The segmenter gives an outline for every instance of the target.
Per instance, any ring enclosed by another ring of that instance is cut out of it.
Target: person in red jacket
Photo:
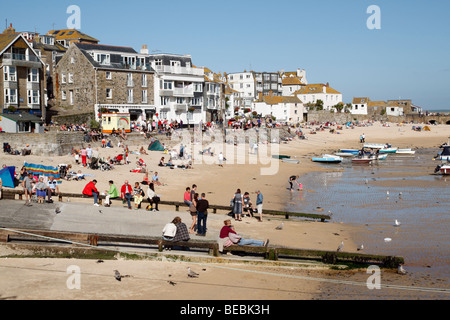
[[[82,193],[84,194],[82,195],[92,196],[94,199],[94,206],[99,206],[98,201],[98,197],[99,193],[96,187],[97,182],[94,178],[94,180],[88,183],[85,187]]]
[[[131,205],[131,199],[133,196],[133,190],[131,186],[128,182],[127,179],[124,184],[121,188],[121,197],[123,200],[124,201],[126,200],[128,205],[128,209],[132,210]]]

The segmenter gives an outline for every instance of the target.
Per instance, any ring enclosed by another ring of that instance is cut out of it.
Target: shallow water
[[[288,211],[317,212],[318,207],[323,208],[323,214],[331,211],[333,221],[363,226],[365,231],[354,239],[359,244],[364,244],[364,253],[401,256],[405,258],[405,268],[409,271],[448,281],[450,272],[450,239],[449,235],[450,207],[450,176],[432,175],[438,162],[431,160],[437,152],[433,149],[421,149],[413,156],[389,155],[387,159],[368,165],[355,165],[348,159],[337,165],[322,165],[333,171],[327,172],[316,172],[301,176],[299,180],[303,185],[304,190],[286,196],[291,198],[287,206]],[[401,227],[393,227],[396,219],[401,223]],[[384,238],[391,238],[391,242],[385,242]]]

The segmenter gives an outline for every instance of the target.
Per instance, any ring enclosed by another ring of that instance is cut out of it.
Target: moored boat
[[[355,155],[359,153],[359,150],[353,149],[340,149],[340,151],[339,149],[340,153],[346,153],[353,154]]]
[[[398,149],[396,152],[396,154],[412,154],[412,155],[416,153],[417,152],[411,149]]]
[[[342,162],[343,158],[338,156],[326,154],[321,157],[314,157],[311,159],[313,162],[330,163],[338,163]]]
[[[297,164],[300,162],[299,160],[287,158],[284,158],[283,157],[282,162],[286,163],[290,163]]]
[[[450,175],[450,164],[441,164],[443,165],[438,165],[435,170],[435,173],[439,173],[443,175]]]

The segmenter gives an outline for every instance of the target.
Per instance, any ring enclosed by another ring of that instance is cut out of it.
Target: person
[[[143,199],[144,199],[145,193],[142,189],[139,184],[139,182],[135,182],[135,186],[133,190],[134,202],[135,206],[135,210],[138,210]]]
[[[82,161],[82,166],[85,167],[87,166],[87,152],[86,148],[83,147],[81,151],[80,150]]]
[[[44,181],[44,177],[42,175],[39,179],[38,184],[37,182],[35,187],[36,191],[36,194],[38,199],[38,203],[44,203],[44,200],[46,195],[46,191],[47,187]]]
[[[55,180],[53,176],[50,176],[48,181],[47,182],[47,202],[49,203],[53,203],[52,196],[53,195],[57,193],[59,194],[60,193],[57,181]]]
[[[222,152],[221,151],[218,157],[219,161],[219,166],[222,167],[223,167],[223,165],[224,157]]]
[[[129,186],[128,180],[125,180],[124,184],[121,188],[121,197],[123,201],[123,202],[127,201],[128,209],[132,210],[131,209],[131,204],[132,192],[132,188],[130,184]]]
[[[88,183],[87,184],[83,190],[83,195],[90,196],[92,196],[94,199],[94,206],[99,206],[98,201],[99,192],[98,191],[96,187],[97,181],[95,179]]]
[[[184,194],[184,202],[189,208],[192,203],[191,200],[191,196],[190,187],[186,187],[186,190]]]
[[[232,200],[233,202],[233,210],[234,216],[236,221],[242,221],[241,214],[242,216],[242,199],[241,190],[239,189],[238,188]]]
[[[262,222],[263,220],[262,216],[263,204],[263,194],[259,191],[261,190],[257,190],[257,196],[256,203],[257,211],[259,214],[259,222]]]
[[[101,141],[102,147],[103,148],[107,147],[106,146],[106,140],[104,136]]]
[[[79,164],[79,156],[80,158],[79,152],[75,152],[74,159],[75,159],[75,163],[78,164]]]
[[[173,222],[176,226],[177,230],[173,240],[173,242],[184,241],[189,241],[190,239],[189,233],[187,228],[186,224],[183,223],[180,217],[176,217]]]
[[[152,183],[150,183],[147,190],[147,194],[148,200],[150,204],[150,208],[146,209],[149,211],[151,210],[155,211],[159,211],[158,206],[160,199],[156,193],[154,188],[154,184]],[[155,204],[155,208],[153,208],[153,204]]]
[[[224,248],[227,247],[234,245],[232,244],[237,244],[242,246],[246,245],[257,246],[265,246],[267,247],[269,243],[269,238],[265,242],[263,241],[251,239],[245,239],[236,232],[234,228],[231,224],[231,220],[228,219],[224,221],[224,225],[220,231],[218,240],[219,252],[223,253]]]
[[[194,196],[197,190],[197,185],[195,184],[193,184],[191,190],[190,201],[193,202]]]
[[[86,147],[86,154],[88,162],[91,163],[93,154],[93,149],[92,149],[90,144],[89,144],[87,149]]]
[[[32,172],[28,172],[27,176],[23,179],[22,185],[24,189],[25,195],[25,201],[26,199],[25,205],[30,206],[31,206],[31,201],[33,185],[34,180],[33,179],[33,174]]]
[[[143,185],[148,185],[149,183],[148,171],[146,170],[145,169],[143,180],[141,183]]]
[[[159,164],[158,165],[158,166],[163,167],[165,166],[164,160],[165,161],[163,156],[160,160]]]
[[[206,236],[206,228],[207,214],[208,214],[207,210],[209,207],[209,203],[207,199],[206,201],[206,197],[205,193],[201,193],[201,198],[202,199],[198,200],[196,208],[198,213],[197,214],[197,234],[195,235],[202,236]]]
[[[248,213],[250,217],[253,217],[253,212],[255,211],[248,192],[246,192],[244,193],[243,202],[243,210]]]
[[[153,183],[159,186],[161,185],[161,182],[159,180],[159,176],[158,172],[155,172],[152,178]]]
[[[176,228],[175,221],[176,223],[175,218],[173,221],[165,225],[165,226],[163,229],[163,237],[162,235],[163,240],[170,241],[171,241],[174,239],[176,232],[177,226]]]
[[[104,206],[106,207],[110,207],[112,203],[111,203],[110,199],[114,199],[119,197],[119,193],[116,186],[114,184],[113,180],[110,180],[109,182],[110,188],[109,190],[105,190],[106,197]]]
[[[294,190],[293,183],[295,182],[298,186],[298,182],[296,181],[298,178],[298,176],[292,176],[289,178],[290,190],[292,193]]]
[[[190,208],[189,208],[191,216],[192,216],[192,223],[190,228],[189,233],[194,233],[197,226],[197,211],[198,195],[199,197],[198,193],[195,193],[192,199]]]

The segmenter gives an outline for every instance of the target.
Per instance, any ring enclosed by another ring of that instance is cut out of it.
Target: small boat
[[[299,164],[300,161],[295,159],[284,158],[283,157],[282,162],[287,163]]]
[[[366,143],[362,146],[365,148],[374,149],[383,149],[387,147],[387,144],[380,144],[370,143]]]
[[[322,158],[317,157],[313,157],[311,160],[314,162],[329,163],[338,163],[342,162],[343,158],[338,156],[326,154],[321,157]]]
[[[398,149],[399,148],[395,148],[392,147],[388,148],[380,149],[380,153],[396,153]]]
[[[362,158],[356,158],[352,159],[352,163],[367,164],[372,162],[374,160],[369,158],[364,157]]]
[[[396,152],[396,154],[413,154],[411,155],[415,154],[416,151],[414,151],[411,149],[398,149]]]
[[[450,164],[441,164],[443,165],[438,165],[435,170],[435,173],[439,173],[443,175],[450,175]]]
[[[281,159],[290,159],[291,157],[287,155],[272,155],[272,158],[283,160]]]
[[[359,150],[353,149],[340,149],[340,151],[339,149],[340,153],[348,153],[353,154],[355,155],[359,153]]]
[[[388,154],[379,154],[378,157],[375,158],[375,160],[386,160],[386,159],[388,156]]]
[[[339,152],[335,153],[336,156],[341,157],[354,157],[357,153],[356,154],[344,152]]]

